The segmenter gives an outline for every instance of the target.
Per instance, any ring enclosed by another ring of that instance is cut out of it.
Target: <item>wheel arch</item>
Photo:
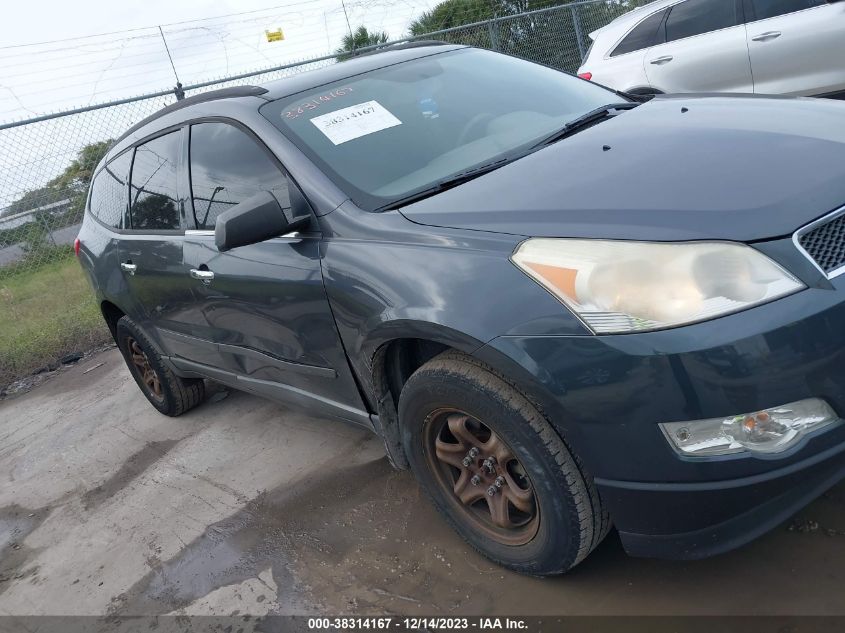
[[[369,343],[361,347],[371,350],[363,355],[369,360],[369,381],[371,385],[377,414],[376,430],[382,437],[389,458],[393,466],[399,469],[408,469],[408,464],[401,446],[399,433],[398,404],[399,395],[404,384],[416,370],[431,359],[445,351],[454,350],[470,356],[485,344],[471,336],[443,325],[420,321],[404,320],[386,323],[369,337]]]
[[[113,337],[115,339],[117,323],[121,317],[125,316],[126,312],[110,301],[106,299],[101,301],[100,305],[100,309],[104,319]]]
[[[567,414],[557,399],[542,386],[518,359],[512,358],[490,345],[454,330],[435,325],[423,328],[422,323],[412,330],[380,342],[371,358],[371,381],[378,415],[376,429],[383,439],[391,463],[398,469],[408,469],[408,463],[401,446],[398,413],[398,399],[404,384],[417,369],[439,354],[448,351],[456,351],[467,357],[468,361],[480,364],[503,380],[529,400],[548,421],[573,452],[583,459],[582,440],[577,424],[572,423],[574,416]]]

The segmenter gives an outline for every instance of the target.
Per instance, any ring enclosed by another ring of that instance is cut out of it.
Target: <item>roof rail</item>
[[[259,96],[268,92],[266,88],[259,86],[237,86],[214,90],[191,96],[178,101],[163,108],[135,124],[127,130],[113,143],[113,147],[142,127],[162,116],[195,104],[221,99],[249,96]]]
[[[396,44],[382,46],[354,55],[351,59],[376,54],[393,51],[410,49],[423,47],[448,45],[453,46],[461,46],[454,43],[436,40],[416,40],[414,41],[409,41]]]

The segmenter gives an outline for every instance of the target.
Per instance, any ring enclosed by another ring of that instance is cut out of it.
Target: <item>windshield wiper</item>
[[[620,102],[605,105],[590,111],[566,123],[561,129],[546,137],[533,146],[535,149],[552,143],[562,139],[575,132],[581,130],[607,118],[611,118],[623,111],[632,109],[640,105],[640,103],[634,102]]]
[[[519,154],[512,156],[504,157],[453,175],[427,188],[394,201],[380,208],[375,211],[383,211],[396,209],[440,193],[454,187],[458,186],[496,169],[518,158],[524,154]]]
[[[567,123],[559,130],[533,145],[529,149],[515,152],[510,155],[456,174],[433,185],[417,192],[396,200],[374,210],[379,211],[393,210],[435,195],[454,187],[458,186],[501,167],[526,155],[543,146],[561,139],[578,130],[609,117],[616,116],[619,112],[637,107],[641,103],[633,102],[619,102],[605,105],[590,111]]]

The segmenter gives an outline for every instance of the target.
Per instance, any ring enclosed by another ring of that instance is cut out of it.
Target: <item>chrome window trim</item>
[[[793,233],[792,240],[797,249],[815,266],[818,271],[828,279],[832,279],[844,273],[845,273],[845,264],[827,273],[806,250],[800,243],[800,237],[816,228],[833,220],[845,213],[845,205],[800,228]]]
[[[183,231],[185,236],[196,236],[215,237],[215,230],[201,230],[191,229]],[[268,241],[282,239],[299,239],[307,236],[299,231],[293,231],[264,241]]]

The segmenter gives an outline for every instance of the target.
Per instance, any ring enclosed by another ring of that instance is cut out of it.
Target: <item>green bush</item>
[[[80,266],[67,247],[60,247],[51,253],[52,261],[35,266],[22,267],[23,261],[0,269],[0,386],[31,373],[41,367],[54,364],[64,355],[77,351],[84,351],[109,340],[110,335],[101,315],[93,293]]]

